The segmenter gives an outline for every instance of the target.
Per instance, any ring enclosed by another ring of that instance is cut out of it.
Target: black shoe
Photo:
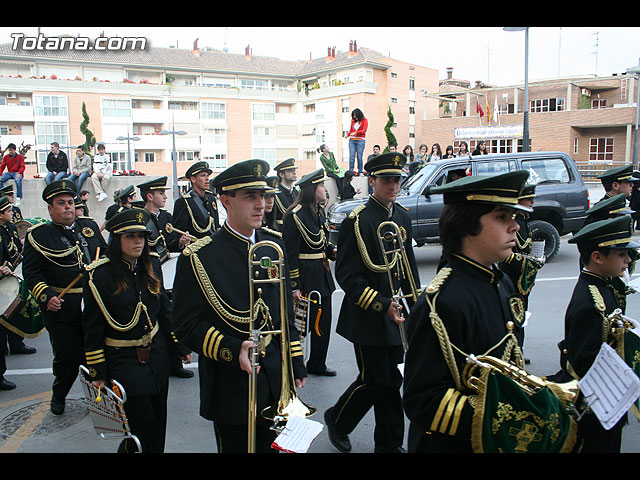
[[[65,400],[58,400],[54,398],[52,398],[50,404],[50,408],[51,412],[55,415],[60,415],[64,413],[65,407]]]
[[[16,388],[16,384],[3,378],[0,381],[0,390],[11,390]]]
[[[10,349],[10,353],[13,355],[22,354],[33,354],[37,351],[35,347],[33,347],[27,346],[23,344],[21,345],[20,345]]]
[[[172,371],[171,376],[177,377],[180,378],[191,378],[194,376],[194,372],[186,369],[185,368],[181,368],[174,371]]]
[[[315,375],[324,376],[336,376],[337,372],[334,370],[327,368],[323,369],[325,370],[320,371],[308,370],[308,372],[307,373]]]
[[[374,449],[374,453],[406,453],[406,450],[401,446],[393,448],[381,448],[375,447]]]
[[[333,446],[341,452],[344,453],[349,453],[352,448],[348,435],[338,435],[335,430],[336,427],[330,412],[333,410],[333,406],[325,411],[324,417],[328,432],[329,439]]]

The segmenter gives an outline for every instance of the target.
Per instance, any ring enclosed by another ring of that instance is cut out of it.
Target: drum
[[[35,217],[37,218],[22,219],[15,223],[19,238],[23,240],[26,235],[27,230],[33,226],[42,223],[48,222],[48,220],[40,217]]]
[[[0,279],[0,315],[5,321],[9,321],[22,306],[23,304],[23,300],[20,294],[21,283],[18,278],[8,275]]]
[[[170,254],[170,258],[162,264],[162,268],[164,287],[167,292],[172,292],[173,286],[176,270],[176,266],[180,254],[175,252]]]

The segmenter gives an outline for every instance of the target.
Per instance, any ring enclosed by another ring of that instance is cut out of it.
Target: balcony
[[[7,105],[0,105],[0,121],[21,122],[34,122],[33,106]]]

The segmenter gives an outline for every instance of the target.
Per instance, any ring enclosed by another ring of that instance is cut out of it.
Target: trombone
[[[415,303],[418,298],[418,291],[404,245],[400,228],[394,221],[385,221],[380,224],[377,229],[377,233],[386,271],[388,276],[389,285],[393,301],[400,305],[404,305],[405,309],[409,311],[406,301],[402,304],[401,301],[407,298],[412,298]],[[408,342],[404,322],[399,324],[399,329],[403,348],[406,354],[408,348]],[[403,296],[400,284],[404,278],[408,280],[410,287],[411,293]],[[395,288],[394,277],[399,285]],[[382,230],[389,226],[390,230]],[[391,244],[389,249],[387,244]]]
[[[319,329],[318,323],[322,312],[321,295],[319,291],[313,290],[306,296],[302,295],[300,301],[295,303],[294,312],[294,324],[299,333],[303,350],[305,365],[309,357],[310,351],[310,334],[314,329],[318,336],[322,335]],[[316,317],[312,323],[311,315],[312,311],[311,304],[317,304]],[[317,296],[317,299],[312,298]]]
[[[264,418],[274,422],[274,428],[278,429],[280,424],[287,421],[292,414],[302,417],[308,417],[314,414],[317,409],[304,403],[299,397],[296,390],[291,359],[286,292],[286,265],[284,261],[284,252],[278,244],[272,241],[264,240],[256,243],[251,247],[248,254],[249,270],[249,298],[250,304],[249,327],[250,339],[253,344],[251,350],[251,371],[249,379],[248,430],[248,453],[255,453],[255,433],[257,414],[257,373],[259,365],[259,356],[265,354],[262,339],[264,335],[280,334],[281,340],[281,363],[282,373],[280,398],[277,403],[264,409],[261,413]],[[262,330],[255,325],[259,315],[265,320],[264,325],[268,325],[270,318],[269,309],[262,297],[262,288],[258,286],[254,291],[254,286],[263,284],[277,284],[279,288],[280,330]],[[275,251],[277,255],[276,261],[267,255],[257,258],[256,252],[259,248],[269,248]],[[254,271],[256,267],[266,271],[267,275],[264,279],[254,278]]]

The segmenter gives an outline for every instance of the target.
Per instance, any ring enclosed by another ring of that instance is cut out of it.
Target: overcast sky
[[[337,51],[348,51],[350,40],[356,40],[359,47],[366,47],[396,59],[439,70],[439,78],[446,78],[446,67],[453,67],[455,78],[465,79],[473,83],[477,80],[503,86],[524,83],[525,32],[506,32],[500,27],[295,27],[128,27],[41,27],[42,34],[47,37],[69,34],[96,38],[102,32],[107,36],[145,36],[151,45],[159,47],[177,46],[181,48],[192,48],[197,37],[199,48],[207,46],[220,50],[227,48],[229,52],[243,54],[247,44],[251,47],[253,55],[270,56],[291,60],[304,60],[326,56],[328,46],[335,46]],[[640,27],[531,27],[529,37],[529,80],[578,75],[596,74],[604,76],[622,72],[640,63]],[[37,36],[38,27],[0,27],[0,43],[11,42],[11,33],[21,32],[28,36]]]

